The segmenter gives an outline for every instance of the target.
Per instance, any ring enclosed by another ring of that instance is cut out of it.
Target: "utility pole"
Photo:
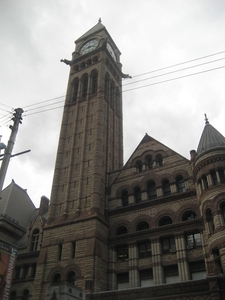
[[[12,152],[14,145],[15,141],[19,126],[19,124],[22,124],[22,117],[23,109],[21,108],[17,108],[16,110],[15,108],[15,113],[12,115],[15,116],[11,119],[14,121],[14,124],[9,126],[9,127],[11,130],[11,134],[6,148],[5,151],[0,171],[0,193],[1,193],[3,186],[5,178],[9,163]],[[1,200],[1,196],[0,198]]]

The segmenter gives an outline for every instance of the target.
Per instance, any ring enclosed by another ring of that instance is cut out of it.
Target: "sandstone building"
[[[205,118],[205,126],[196,151],[191,151],[191,160],[187,159],[148,135],[145,135],[127,162],[123,166],[122,97],[121,81],[123,77],[128,77],[122,71],[120,60],[120,52],[104,25],[99,21],[96,25],[75,41],[76,47],[71,61],[63,60],[70,68],[69,79],[56,160],[50,203],[48,208],[48,199],[42,198],[40,210],[31,219],[24,238],[26,246],[20,247],[18,240],[9,240],[19,246],[17,264],[10,299],[83,299],[86,293],[86,299],[169,299],[184,300],[199,299],[210,300],[225,299],[225,138]]]

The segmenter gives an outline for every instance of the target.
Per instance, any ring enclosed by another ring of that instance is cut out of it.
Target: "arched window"
[[[176,177],[176,181],[177,191],[179,193],[185,192],[186,191],[185,187],[185,183],[183,177],[179,175],[179,176]]]
[[[39,229],[35,229],[32,234],[31,247],[31,251],[33,251],[33,252],[38,250],[39,242],[39,235],[40,237]]]
[[[214,233],[215,229],[215,226],[213,217],[211,209],[208,208],[206,211],[206,219],[208,223],[209,227],[209,229],[210,233]]]
[[[162,184],[163,194],[165,196],[167,196],[171,194],[170,184],[168,179],[164,179],[166,180],[163,180]]]
[[[108,73],[106,73],[105,78],[105,98],[108,99],[109,95],[110,87],[109,89],[110,82],[110,78]]]
[[[91,85],[90,94],[95,94],[97,93],[98,79],[98,74],[97,70],[93,70],[91,73]]]
[[[136,228],[137,232],[138,231],[149,229],[149,225],[148,222],[144,221],[140,221],[142,222],[139,222]]]
[[[225,226],[225,203],[223,203],[225,202],[221,203],[220,208],[223,222],[223,226]]]
[[[152,157],[153,156],[150,155],[146,156],[145,161],[147,169],[148,170],[152,169],[153,167],[153,162]]]
[[[212,184],[214,185],[218,185],[218,181],[216,172],[217,171],[214,170],[210,171],[211,178],[212,180]]]
[[[163,160],[162,155],[158,154],[156,157],[156,165],[157,167],[162,166],[163,162]]]
[[[85,73],[82,77],[82,98],[86,98],[88,90],[88,75],[86,74]]]
[[[140,187],[135,187],[134,189],[134,193],[135,203],[140,203],[142,200],[141,190]]]
[[[159,221],[158,226],[163,226],[167,225],[172,224],[172,220],[169,216],[166,216],[162,217]]]
[[[197,217],[195,212],[193,211],[186,211],[182,216],[182,221],[186,221],[196,219],[196,217]]]
[[[121,194],[121,195],[122,206],[127,206],[128,204],[128,194],[127,190],[123,190]]]
[[[10,300],[16,300],[16,295],[17,297],[16,291],[12,291],[10,294]]]
[[[203,185],[205,190],[208,189],[208,183],[206,175],[203,175],[202,178]]]
[[[155,199],[157,197],[155,183],[154,181],[149,181],[147,184],[148,199],[151,200]]]
[[[53,282],[55,283],[59,283],[61,280],[61,274],[60,273],[56,273],[53,277]]]
[[[70,271],[67,275],[66,281],[73,285],[75,285],[75,272],[74,271]]]
[[[125,234],[127,233],[127,229],[126,226],[119,226],[116,231],[116,235],[120,235]]]
[[[115,89],[115,85],[113,81],[114,80],[111,80],[110,87],[110,104],[113,108],[114,106],[114,99]]]
[[[76,102],[78,98],[79,84],[79,78],[75,78],[72,84],[72,102]]]
[[[136,164],[136,168],[137,172],[142,172],[142,162],[141,161],[137,161]]]
[[[29,294],[30,294],[28,289],[25,289],[22,294],[22,299],[25,300],[29,299]]]

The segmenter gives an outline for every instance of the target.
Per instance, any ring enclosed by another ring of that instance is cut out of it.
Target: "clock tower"
[[[123,77],[127,77],[121,72],[120,52],[107,30],[100,20],[96,25],[75,41],[75,50],[72,55],[72,61],[61,60],[70,66],[70,70],[55,167],[47,225],[44,230],[41,253],[37,269],[37,273],[35,286],[37,298],[42,299],[47,288],[51,283],[59,280],[72,282],[86,291],[100,291],[107,290],[107,276],[108,234],[107,211],[108,206],[107,177],[108,172],[120,169],[123,164],[122,104],[121,82]],[[37,280],[42,277],[42,282]]]

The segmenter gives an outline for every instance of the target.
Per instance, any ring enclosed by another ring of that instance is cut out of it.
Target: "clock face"
[[[114,51],[112,47],[108,42],[106,47],[113,59],[116,61],[116,56]]]
[[[80,54],[83,55],[94,50],[98,45],[99,42],[98,39],[94,39],[90,40],[83,45],[80,50]]]

